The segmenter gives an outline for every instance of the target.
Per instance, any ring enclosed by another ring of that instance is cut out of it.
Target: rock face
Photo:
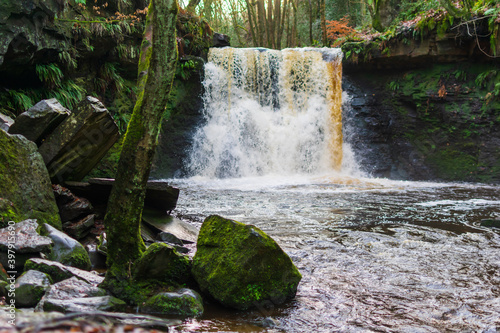
[[[9,129],[9,134],[20,134],[39,145],[46,136],[50,133],[65,119],[72,113],[69,110],[65,108],[54,98],[53,99],[43,100],[39,102],[25,112],[18,116],[13,124]]]
[[[109,149],[119,138],[118,128],[112,117],[104,106],[96,98],[88,96],[80,103],[75,111],[63,122],[47,138],[39,148],[39,151],[49,171],[50,177],[53,181],[61,182],[65,180],[74,180],[79,181],[97,164]]]
[[[137,279],[155,279],[161,281],[173,281],[179,283],[185,283],[192,279],[190,273],[191,263],[188,257],[182,255],[177,252],[174,247],[163,243],[153,243],[146,251],[142,257],[138,260],[134,266],[134,277]]]
[[[36,306],[43,296],[48,288],[49,288],[51,283],[50,278],[47,274],[37,271],[33,270],[29,270],[21,275],[16,281],[16,306],[20,308],[25,307],[32,307]]]
[[[141,308],[141,312],[150,314],[173,315],[178,315],[188,317],[198,317],[202,315],[204,310],[201,296],[193,290],[185,288],[183,288],[173,292],[166,292],[155,295],[148,299]]]
[[[59,262],[65,265],[78,268],[85,270],[90,270],[91,264],[89,256],[82,244],[60,231],[45,223],[44,228],[45,232],[49,238],[53,241],[54,245],[51,251],[48,255],[48,259]]]
[[[280,304],[294,297],[301,279],[301,275],[287,254],[280,248],[276,242],[255,226],[242,224],[238,222],[214,215],[206,218],[201,228],[198,240],[197,251],[193,259],[193,265],[192,272],[202,292],[210,294],[216,300],[225,306],[243,310],[269,302]]]
[[[10,127],[14,122],[14,120],[8,116],[1,113],[0,114],[0,129],[4,130],[7,133]]]
[[[50,224],[58,229],[61,229],[61,223],[54,197],[49,176],[41,156],[37,153],[36,146],[34,143],[19,135],[10,135],[3,131],[0,131],[0,195],[5,199],[9,200],[13,205],[13,209],[18,211],[19,215],[10,218],[16,222],[29,218],[36,219],[40,222]]]
[[[392,179],[419,180],[468,181],[490,183],[500,183],[500,133],[496,130],[500,125],[498,114],[500,99],[491,97],[491,88],[500,78],[494,65],[482,64],[469,63],[427,65],[422,67],[399,69],[396,73],[374,67],[369,71],[346,70],[343,80],[343,90],[352,98],[343,105],[343,128],[345,141],[350,144],[363,171],[377,177],[388,177]],[[491,75],[480,85],[476,84],[485,74]]]

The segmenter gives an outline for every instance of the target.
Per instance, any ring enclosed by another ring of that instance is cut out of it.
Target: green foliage
[[[84,98],[86,94],[86,90],[78,85],[72,80],[65,80],[60,84],[59,88],[48,93],[48,97],[55,98],[59,101],[62,105],[71,110]]]
[[[400,86],[399,82],[397,81],[393,81],[389,82],[389,86],[388,84],[390,90],[395,91],[399,90]]]
[[[29,96],[25,94],[25,91],[21,90],[11,90],[8,92],[11,99],[11,101],[8,101],[7,104],[10,108],[17,110],[20,110],[21,112],[25,111],[34,105],[33,100]]]
[[[67,51],[61,51],[58,56],[60,61],[60,62],[65,64],[66,69],[76,69],[78,64],[76,59],[70,55],[71,54]]]
[[[197,62],[196,62],[192,60],[190,60],[183,62],[179,62],[179,63],[176,70],[176,77],[180,78],[185,81],[189,79],[193,73],[200,69],[200,67]]]
[[[61,82],[64,77],[63,73],[57,64],[51,63],[53,64],[41,65],[36,65],[36,73],[39,79],[43,82],[46,87],[51,88],[60,87]]]

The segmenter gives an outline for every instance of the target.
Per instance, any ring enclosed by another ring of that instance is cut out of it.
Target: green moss
[[[464,181],[472,179],[477,169],[477,158],[461,151],[446,149],[447,150],[438,151],[428,156],[428,160],[434,165],[438,176],[445,180],[459,180]]]
[[[182,289],[172,293],[160,293],[153,296],[147,300],[141,310],[147,313],[167,315],[179,315],[185,317],[198,317],[202,315],[204,310],[201,297],[193,291],[188,289]]]
[[[198,249],[193,261],[193,273],[202,291],[206,292],[226,306],[242,309],[253,307],[261,302],[268,301],[279,304],[294,296],[301,276],[297,269],[293,264],[290,259],[272,239],[259,229],[254,226],[244,224],[217,216],[210,216],[205,221],[200,231],[198,242]]]

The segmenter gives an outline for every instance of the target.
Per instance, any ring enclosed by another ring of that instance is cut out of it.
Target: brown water
[[[331,177],[298,177],[290,178],[263,177],[220,180],[196,179],[172,181],[182,190],[175,215],[198,226],[207,215],[214,214],[256,225],[273,237],[290,256],[303,275],[296,298],[283,306],[244,312],[232,311],[208,303],[203,318],[187,320],[173,330],[178,332],[500,332],[500,229],[480,227],[482,219],[500,219],[500,187],[475,184],[445,184]]]

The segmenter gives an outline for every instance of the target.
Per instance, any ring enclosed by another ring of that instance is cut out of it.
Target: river
[[[482,220],[500,220],[500,187],[477,184],[460,184],[400,181],[369,178],[358,171],[356,160],[342,134],[357,132],[342,125],[342,103],[349,108],[349,96],[342,97],[341,80],[342,52],[338,49],[291,49],[283,50],[212,48],[205,68],[204,93],[204,122],[194,133],[190,156],[186,162],[187,178],[168,181],[182,190],[174,215],[199,227],[207,215],[216,214],[258,227],[273,237],[290,256],[303,276],[295,299],[280,307],[243,312],[230,311],[209,303],[203,318],[188,320],[174,329],[178,332],[500,332],[500,229],[481,226]]]
[[[273,237],[290,256],[303,276],[295,299],[278,308],[241,312],[223,309],[213,304],[208,306],[205,315],[199,319],[190,319],[174,329],[179,332],[500,332],[500,230],[481,226],[481,220],[500,219],[500,187],[477,184],[454,184],[398,181],[325,175],[285,177],[273,176],[217,180],[198,177],[182,180],[169,180],[182,189],[175,216],[199,226],[207,215],[216,214],[257,226]]]

